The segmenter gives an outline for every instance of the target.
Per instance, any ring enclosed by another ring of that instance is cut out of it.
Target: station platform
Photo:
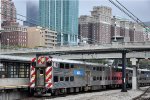
[[[0,90],[13,89],[24,89],[29,88],[29,85],[12,85],[10,86],[0,86]]]
[[[5,89],[3,90],[8,89],[15,89],[28,88],[29,86],[29,78],[0,78],[0,90],[1,90]]]

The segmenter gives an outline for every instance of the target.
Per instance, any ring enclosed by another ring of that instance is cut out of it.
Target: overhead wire
[[[130,11],[122,4],[117,0],[115,1],[120,5],[133,16],[138,20],[136,21],[141,21],[139,22],[144,25],[142,25],[145,29],[145,27],[149,27],[144,23],[136,16]]]
[[[149,26],[145,25],[145,23],[142,22],[138,17],[136,16],[130,11],[122,4],[117,0],[116,1],[118,4],[116,4],[113,0],[109,0],[109,2],[111,2],[115,6],[123,12],[133,20],[138,23],[139,25],[141,25],[142,27],[147,28]],[[120,4],[118,5],[118,4]],[[119,6],[119,5],[121,5]],[[126,9],[124,10],[124,9]],[[121,7],[120,6],[121,6]],[[125,11],[126,10],[126,11]]]

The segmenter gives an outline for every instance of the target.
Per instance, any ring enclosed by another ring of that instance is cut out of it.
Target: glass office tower
[[[49,28],[53,30],[57,31],[58,35],[57,34],[57,39],[58,45],[77,45],[78,29],[78,11],[79,1],[77,0],[40,0],[39,3],[40,24],[41,26]]]

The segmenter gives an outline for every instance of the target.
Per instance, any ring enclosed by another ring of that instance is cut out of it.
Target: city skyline
[[[127,0],[125,1],[121,0],[117,0],[119,1],[129,10],[140,19],[144,22],[149,21],[150,21],[150,17],[149,19],[150,13],[146,13],[149,11],[150,7],[149,4],[150,6],[150,1],[148,0],[133,0],[131,1]],[[129,19],[130,18],[126,15],[113,5],[107,0],[91,0],[93,1],[89,0],[79,0],[79,16],[82,15],[90,15],[90,12],[94,5],[95,6],[102,6],[100,5],[111,7],[112,9],[112,14],[115,15]],[[26,1],[28,0],[13,0],[15,4],[17,9],[17,13],[24,15],[26,15]],[[36,4],[37,3],[36,0],[34,0]],[[21,7],[23,9],[18,9]],[[139,7],[140,6],[142,7]]]

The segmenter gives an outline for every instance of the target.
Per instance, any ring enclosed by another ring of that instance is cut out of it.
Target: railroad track
[[[132,99],[133,100],[150,100],[150,87],[145,90],[144,91],[142,94]]]
[[[59,97],[67,97],[67,96],[71,96],[71,95],[77,96],[78,94],[86,94],[86,93],[96,93],[96,92],[104,92],[104,91],[110,91],[110,90],[118,90],[118,88],[114,88],[114,89],[106,89],[106,90],[105,89],[101,89],[101,90],[95,90],[95,91],[87,91],[87,92],[77,92],[77,93],[61,94],[56,96],[41,96],[41,97],[40,96],[38,97],[38,96],[36,96],[34,97],[34,96],[33,97],[27,97],[27,98],[21,99],[21,100],[49,100],[49,99],[55,99],[55,98],[59,98]],[[20,99],[19,100],[20,100]]]

